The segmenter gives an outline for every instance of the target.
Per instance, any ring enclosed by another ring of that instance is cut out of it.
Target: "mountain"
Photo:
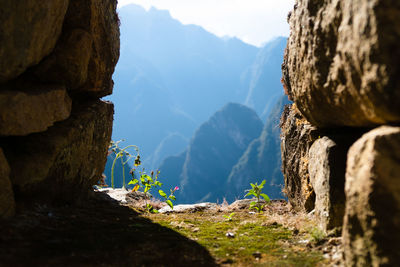
[[[283,198],[281,190],[284,183],[283,176],[281,170],[280,130],[279,124],[281,114],[285,105],[289,103],[287,96],[281,96],[273,108],[260,136],[256,139],[252,141],[231,171],[227,180],[226,188],[227,196],[227,200],[231,202],[237,199],[243,198],[245,190],[250,188],[250,183],[259,182],[265,179],[267,182],[264,188],[264,192],[272,199]]]
[[[151,157],[148,157],[152,160],[146,165],[150,165],[151,169],[157,169],[162,162],[163,159],[170,155],[176,155],[184,151],[187,147],[189,143],[189,142],[188,138],[187,138],[182,135],[178,133],[172,133],[163,139],[156,149]]]
[[[287,37],[279,37],[267,43],[259,52],[255,61],[250,70],[250,79],[249,90],[244,104],[254,109],[263,121],[266,121],[274,105],[283,94],[282,85],[280,80],[281,78],[281,67],[284,51],[287,41]]]
[[[175,188],[175,186],[181,186],[181,177],[182,169],[184,165],[186,158],[187,152],[186,150],[177,155],[166,157],[160,165],[159,169],[160,171],[160,180],[163,184],[162,188],[165,192],[169,192],[169,189]],[[183,203],[181,196],[181,190],[175,192],[177,199],[177,203]]]
[[[121,23],[121,55],[113,77],[115,82],[114,93],[108,99],[115,103],[115,118],[113,134],[113,140],[126,139],[129,144],[139,145],[145,164],[158,161],[151,158],[163,139],[173,133],[177,133],[189,139],[202,122],[206,121],[214,112],[229,102],[243,102],[248,92],[248,85],[250,77],[243,74],[248,72],[257,55],[259,48],[247,44],[235,38],[225,39],[216,36],[195,25],[184,25],[171,17],[168,11],[159,10],[152,8],[147,11],[138,5],[128,5],[121,8],[119,12]]]
[[[166,159],[160,168],[161,173],[165,175],[165,179],[169,179],[168,174],[172,175],[172,179],[176,182],[179,178],[181,189],[179,196],[179,201],[189,203],[194,202],[223,200],[226,180],[232,168],[243,153],[251,141],[259,136],[262,130],[263,124],[255,112],[244,105],[239,104],[229,103],[220,110],[215,113],[208,121],[201,125],[194,135],[187,150],[187,152],[175,157]],[[175,164],[175,169],[165,169],[168,163]],[[181,165],[184,157],[184,162],[182,166]],[[182,170],[180,174],[178,170]]]

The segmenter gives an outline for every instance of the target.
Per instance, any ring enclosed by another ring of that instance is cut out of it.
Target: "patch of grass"
[[[315,243],[319,243],[326,238],[326,234],[323,230],[318,227],[312,227],[309,231],[311,240]]]
[[[298,244],[297,239],[291,231],[278,224],[265,224],[266,215],[252,214],[244,211],[235,213],[235,220],[228,221],[219,213],[206,212],[174,214],[165,214],[147,215],[150,219],[164,226],[172,229],[204,246],[217,261],[219,263],[228,263],[233,265],[248,266],[314,266],[318,263],[323,261],[322,253],[316,252],[310,252],[302,245]],[[228,237],[226,233],[230,233]]]

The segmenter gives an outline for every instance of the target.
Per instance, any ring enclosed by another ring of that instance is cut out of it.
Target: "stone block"
[[[343,229],[343,240],[346,266],[397,266],[400,261],[400,127],[382,126],[367,133],[352,145],[348,153],[345,188],[346,202],[345,215]]]
[[[55,85],[47,85],[45,86],[29,86],[22,91],[13,89],[9,90],[0,90],[0,135],[5,136],[21,136],[44,131],[54,124],[55,122],[67,119],[70,115],[72,102],[64,87]]]
[[[0,23],[0,38],[1,42],[0,49],[0,83],[10,80],[21,74],[29,67],[37,64],[46,56],[50,54],[54,48],[61,33],[62,28],[69,1],[67,0],[26,0],[22,1],[10,0],[1,0]]]

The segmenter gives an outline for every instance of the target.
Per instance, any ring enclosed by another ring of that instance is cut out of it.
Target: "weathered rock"
[[[368,126],[396,122],[400,122],[400,87],[399,79],[400,75],[400,47],[398,43],[400,36],[400,1],[373,0],[363,1],[331,0],[322,1],[310,0],[298,0],[296,5],[290,17],[291,32],[284,64],[284,76],[283,81],[291,99],[294,100],[302,114],[314,125],[320,127],[343,126]]]
[[[10,173],[10,168],[8,163],[3,153],[3,151],[0,147],[0,218],[7,218],[13,216],[15,212],[15,205],[14,196],[11,184],[9,175]]]
[[[346,206],[343,230],[343,237],[346,266],[396,266],[400,261],[400,182],[399,178],[400,172],[400,127],[382,126],[367,133],[351,147],[348,154],[345,189],[346,197]]]
[[[44,131],[55,123],[55,122],[67,119],[70,115],[72,102],[63,86],[52,86],[32,86],[23,91],[17,90],[0,90],[0,135],[7,136],[11,135],[20,136],[26,135],[32,133]]]
[[[60,52],[62,58],[67,59],[62,63],[54,62],[60,69],[67,68],[67,64],[74,58],[80,63],[75,66],[80,72],[79,79],[73,78],[73,72],[67,75],[71,76],[70,89],[77,89],[76,86],[80,85],[85,75],[86,69],[86,61],[88,46],[92,43],[89,62],[87,68],[87,78],[83,86],[79,88],[79,92],[85,92],[98,97],[104,96],[112,93],[112,76],[114,69],[119,57],[119,21],[116,11],[117,1],[113,0],[71,0],[64,22],[63,33],[65,39],[73,38],[78,38],[81,43],[84,44],[84,49],[79,50],[77,45],[73,46],[69,50]],[[78,33],[77,29],[86,31],[91,38],[82,32]],[[66,47],[62,43],[61,46]]]
[[[309,149],[309,160],[308,169],[310,177],[310,181],[314,190],[316,198],[315,203],[315,213],[319,221],[320,227],[326,232],[337,227],[342,227],[344,213],[345,203],[344,185],[345,179],[346,159],[348,150],[351,144],[355,141],[354,134],[349,133],[342,135],[334,135],[329,137],[325,136],[316,140]]]
[[[40,81],[49,82],[62,83],[69,89],[76,89],[84,85],[87,80],[89,63],[92,53],[93,45],[92,36],[87,31],[80,29],[75,29],[70,32],[63,34],[54,52],[48,57],[38,66],[34,69],[34,74]]]
[[[14,78],[22,73],[29,67],[36,64],[52,51],[61,33],[64,18],[68,5],[69,0],[53,0],[49,1],[37,0],[27,0],[23,1],[7,0],[1,1],[0,22],[0,38],[1,42],[0,51],[0,83]]]
[[[213,209],[215,209],[217,208],[217,204],[216,203],[204,202],[205,203],[191,204],[182,204],[174,206],[174,207],[172,210],[169,206],[165,206],[158,211],[161,213],[178,213],[191,212],[195,212]]]
[[[43,197],[49,199],[72,200],[86,194],[91,187],[101,179],[105,164],[107,151],[112,129],[113,104],[97,100],[76,106],[70,118],[53,126],[43,133],[32,134],[26,137],[8,138],[3,147],[11,168],[11,181],[20,196],[26,196],[33,195],[38,198]]]
[[[302,116],[293,103],[293,105],[285,107],[281,120],[281,135],[282,167],[285,183],[285,192],[292,207],[297,210],[303,210],[310,211],[314,209],[315,195],[310,180],[308,170],[308,161],[309,163],[308,152],[310,147],[314,140],[318,137],[316,129]]]

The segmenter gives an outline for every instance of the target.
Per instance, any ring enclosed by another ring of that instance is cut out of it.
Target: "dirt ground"
[[[126,206],[122,206],[116,201],[101,193],[96,193],[93,198],[81,205],[52,207],[36,204],[29,210],[19,214],[14,218],[0,224],[0,266],[216,266],[215,262],[207,250],[194,241],[187,238],[170,229],[159,225],[141,216],[133,210]]]
[[[96,192],[89,200],[80,204],[51,206],[37,203],[28,205],[12,219],[0,223],[0,266],[221,266],[323,266],[336,264],[331,258],[322,256],[339,247],[328,239],[319,244],[310,241],[304,227],[304,216],[299,217],[290,213],[281,201],[269,206],[264,214],[256,217],[241,207],[223,207],[215,211],[180,214],[160,214],[156,215],[142,214],[126,205],[122,205],[104,193]],[[225,234],[208,239],[213,229],[234,229],[234,234],[239,237],[241,229],[248,229],[243,233],[251,235],[254,228],[254,238],[235,238],[227,242]],[[271,254],[256,242],[268,244],[262,237],[264,230],[286,237],[281,240],[277,236],[270,239],[279,242],[268,248],[273,249]],[[308,257],[312,260],[305,265],[297,264],[296,259],[304,259]],[[234,256],[221,256],[221,249],[225,247]],[[232,210],[236,213],[231,223],[223,215],[228,215]],[[251,248],[253,244],[258,250],[246,255],[247,250],[241,247]],[[278,259],[284,265],[274,264],[266,259]],[[288,257],[295,261],[282,261],[281,257]],[[206,227],[212,227],[209,234]]]

